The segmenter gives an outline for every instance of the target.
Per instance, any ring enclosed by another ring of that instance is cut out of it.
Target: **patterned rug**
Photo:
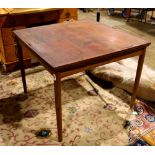
[[[130,95],[121,89],[115,88],[105,90],[100,87],[90,80],[88,76],[81,73],[68,77],[62,81],[62,90],[63,136],[63,142],[57,142],[57,134],[55,110],[54,102],[53,79],[51,75],[41,66],[38,67],[29,69],[26,70],[27,77],[26,75],[28,90],[28,98],[22,95],[23,91],[21,79],[19,71],[6,75],[0,75],[0,145],[42,145],[81,146],[91,146],[98,145],[96,146],[109,145],[113,146],[118,145],[155,145],[155,116],[155,112],[142,102],[137,100],[137,109],[139,115],[135,117],[131,112],[129,108]],[[46,137],[41,138],[35,135],[42,129],[50,130],[50,134]],[[130,120],[130,126],[126,129],[123,128],[123,124],[126,117]],[[93,89],[89,82],[99,91],[100,96],[93,93]]]
[[[131,124],[129,128],[129,141],[130,145],[143,145],[141,146],[150,145],[155,146],[155,109],[152,108],[146,104],[142,102],[138,101],[137,100],[137,104],[135,108],[138,113],[137,117],[130,122]]]

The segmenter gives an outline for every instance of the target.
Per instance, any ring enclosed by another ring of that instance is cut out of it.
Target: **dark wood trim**
[[[139,57],[137,69],[136,74],[135,80],[133,88],[133,93],[131,99],[130,107],[131,107],[132,109],[135,104],[136,95],[138,88],[139,84],[142,71],[144,61],[146,49],[145,51],[145,48],[142,52],[142,53]]]
[[[26,67],[24,67],[23,56],[22,48],[19,42],[17,40],[17,47],[18,51],[19,61],[21,72],[22,79],[24,91],[25,94],[27,94],[27,88],[26,83],[25,72],[24,68]]]
[[[55,74],[56,79],[54,81],[55,98],[55,104],[56,114],[57,126],[58,132],[57,130],[58,134],[58,139],[60,143],[62,140],[62,114],[61,99],[61,78],[60,73],[56,73],[58,74]]]

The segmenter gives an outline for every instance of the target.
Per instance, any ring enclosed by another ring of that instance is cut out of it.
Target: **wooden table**
[[[19,59],[21,66],[21,71],[24,91],[27,95],[27,91],[23,61],[22,47],[28,48],[31,52],[42,64],[55,78],[54,82],[55,98],[55,103],[57,123],[58,135],[58,140],[62,142],[62,119],[61,96],[61,79],[67,76],[99,66],[105,64],[127,58],[139,55],[137,71],[133,90],[133,94],[131,100],[131,107],[133,107],[136,96],[137,89],[139,84],[141,73],[144,60],[146,48],[150,43],[150,42],[138,37],[122,31],[118,29],[111,27],[105,25],[97,22],[87,21],[77,21],[73,22],[70,22],[30,28],[19,30],[15,30],[14,32],[18,45],[18,49]]]

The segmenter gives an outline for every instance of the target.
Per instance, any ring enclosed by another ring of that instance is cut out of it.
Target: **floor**
[[[114,87],[110,89],[103,89],[97,85],[86,75],[80,73],[70,77],[62,81],[62,102],[63,124],[63,133],[64,139],[60,144],[57,140],[57,134],[55,112],[53,79],[48,71],[44,70],[43,66],[39,66],[30,69],[26,69],[27,76],[28,98],[27,98],[22,94],[23,90],[20,74],[20,71],[14,72],[8,75],[0,75],[0,94],[0,145],[16,145],[20,146],[27,145],[52,145],[70,146],[74,145],[83,146],[108,145],[108,146],[146,145],[155,145],[155,110],[143,102],[137,100],[136,108],[138,112],[137,116],[131,114],[129,107],[130,99],[130,95],[124,90]],[[130,125],[126,128],[123,127],[124,121],[127,117],[130,121]],[[44,130],[48,130],[49,134],[43,137],[37,134]],[[99,95],[95,95],[93,87],[98,90]]]
[[[128,131],[122,127],[123,121],[129,110],[129,95],[123,91],[116,88],[108,90],[101,89],[101,88],[93,83],[95,87],[106,101],[101,100],[98,95],[91,95],[92,87],[86,80],[92,81],[85,75],[76,75],[68,78],[62,82],[62,92],[63,126],[63,133],[64,139],[60,144],[57,140],[57,136],[55,112],[53,79],[48,71],[44,70],[42,66],[38,67],[26,70],[27,76],[26,75],[27,80],[28,92],[29,95],[27,99],[22,95],[23,90],[19,71],[12,73],[7,76],[0,76],[3,80],[0,83],[0,145],[66,145],[64,146],[79,145],[91,146],[98,145],[129,145]],[[35,136],[37,132],[44,129],[50,130],[50,135],[46,137]],[[104,108],[105,103],[111,103],[110,107]],[[122,98],[116,97],[118,96],[122,96]]]

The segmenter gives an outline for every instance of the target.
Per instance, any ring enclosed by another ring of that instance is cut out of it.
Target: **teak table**
[[[61,78],[83,71],[105,64],[138,55],[139,57],[135,82],[133,89],[133,94],[131,98],[131,108],[134,104],[138,87],[142,70],[145,54],[146,48],[150,43],[150,42],[136,36],[134,36],[128,33],[112,27],[110,27],[100,23],[91,21],[76,21],[72,22],[35,27],[17,30],[14,31],[14,34],[17,41],[18,52],[19,56],[19,60],[21,67],[21,72],[24,90],[24,93],[27,93],[25,74],[23,62],[23,58],[22,49],[24,47],[28,48],[31,52],[52,75],[54,75],[55,104],[57,121],[58,139],[60,141],[62,141],[62,119],[61,96]]]

